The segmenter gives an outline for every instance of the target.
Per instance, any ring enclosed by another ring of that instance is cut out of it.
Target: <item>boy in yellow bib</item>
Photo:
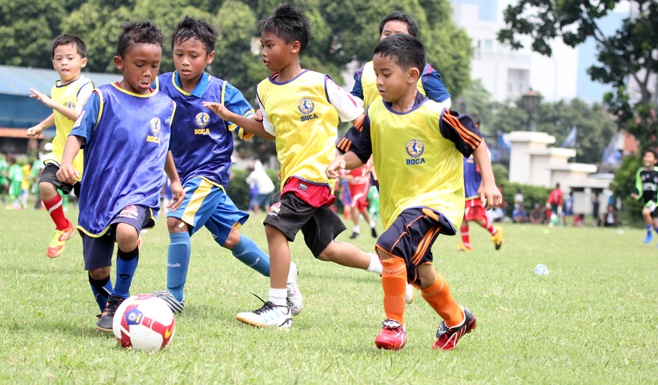
[[[59,181],[55,176],[60,167],[66,140],[86,101],[92,93],[94,86],[91,80],[81,75],[81,69],[87,64],[86,51],[86,45],[82,39],[73,35],[62,35],[55,38],[52,45],[52,63],[60,78],[51,89],[51,97],[31,88],[31,97],[36,98],[52,109],[53,113],[48,117],[38,124],[28,129],[27,133],[28,137],[37,137],[47,128],[54,124],[56,128],[56,134],[52,143],[54,160],[47,160],[38,183],[39,190],[43,202],[56,227],[47,251],[47,256],[51,258],[57,257],[63,253],[66,241],[74,235],[75,227],[65,216],[58,190],[67,195],[73,190],[78,198],[81,194],[79,189],[83,171],[83,151],[79,153],[73,161],[73,165],[78,173],[78,178],[74,185]]]
[[[483,200],[489,206],[499,204],[503,198],[496,187],[486,145],[471,119],[446,109],[418,92],[417,84],[418,78],[426,64],[424,47],[416,38],[405,34],[395,34],[382,40],[375,48],[373,65],[377,78],[377,87],[382,98],[370,106],[358,139],[345,154],[335,158],[326,170],[327,177],[336,178],[340,169],[352,169],[365,164],[371,155],[379,176],[381,217],[385,230],[378,240],[375,248],[383,264],[382,282],[386,317],[381,332],[375,341],[377,348],[396,350],[402,349],[406,343],[406,331],[404,326],[405,290],[407,281],[420,289],[423,297],[443,320],[437,331],[433,349],[452,350],[463,335],[476,328],[476,320],[472,313],[458,304],[451,295],[448,284],[434,268],[431,247],[439,234],[454,235],[463,217],[464,207],[463,158],[473,155],[481,170]]]

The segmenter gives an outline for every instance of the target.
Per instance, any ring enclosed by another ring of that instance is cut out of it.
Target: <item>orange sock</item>
[[[464,320],[464,314],[462,309],[452,296],[448,284],[442,276],[437,271],[436,276],[436,281],[430,286],[421,290],[422,296],[439,315],[445,322],[448,327],[459,325]]]
[[[399,258],[393,257],[385,260],[381,260],[383,268],[382,275],[382,284],[384,292],[384,309],[386,314],[386,318],[394,320],[404,325],[405,296],[406,292],[407,275],[405,261]]]

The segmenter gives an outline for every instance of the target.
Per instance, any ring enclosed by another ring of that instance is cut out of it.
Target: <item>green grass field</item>
[[[439,319],[419,295],[406,311],[408,344],[401,352],[379,351],[373,344],[383,321],[382,290],[377,275],[315,260],[300,239],[292,245],[293,257],[300,269],[299,283],[305,299],[304,308],[290,331],[254,329],[237,321],[234,314],[261,306],[251,292],[266,298],[269,281],[241,264],[213,241],[205,229],[192,238],[193,256],[188,278],[185,313],[178,317],[174,343],[156,355],[121,349],[113,337],[95,334],[97,307],[92,297],[82,262],[80,236],[73,237],[62,257],[50,261],[44,253],[53,227],[45,211],[1,209],[0,220],[0,383],[15,384],[116,384],[247,384],[439,384],[653,384],[658,375],[658,247],[642,244],[643,231],[632,229],[562,228],[550,230],[536,225],[504,225],[505,244],[497,253],[484,230],[471,226],[473,254],[455,252],[458,237],[439,237],[433,249],[437,269],[447,278],[457,301],[471,309],[478,319],[478,330],[464,337],[453,352],[433,351],[431,347]],[[155,228],[142,235],[145,242],[131,293],[146,293],[165,287],[168,237],[163,216]],[[242,230],[262,246],[266,246],[261,216],[252,219]],[[355,243],[363,249],[372,250],[375,241],[364,233]],[[535,275],[532,268],[541,262],[551,270],[548,276]],[[348,230],[338,240],[347,240]]]

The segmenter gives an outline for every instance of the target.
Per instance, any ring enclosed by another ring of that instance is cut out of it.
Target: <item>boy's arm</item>
[[[35,126],[28,128],[27,132],[27,136],[30,137],[37,137],[46,129],[54,125],[54,114],[50,114],[49,116]]]
[[[361,160],[355,153],[350,151],[342,155],[336,156],[328,166],[326,170],[326,174],[329,179],[337,179],[340,175],[340,171],[345,169],[350,170],[360,167],[364,164]]]
[[[451,97],[444,85],[438,72],[432,66],[428,65],[426,67],[426,72],[422,74],[422,85],[428,98],[442,104],[444,108],[451,108]]]
[[[353,96],[360,99],[363,103],[364,98],[362,86],[362,81],[361,81],[363,69],[363,65],[362,67],[358,69],[355,73],[353,77],[354,79],[354,84],[352,89],[350,93]]]
[[[69,135],[66,142],[62,158],[62,162],[59,169],[56,174],[57,179],[62,182],[67,183],[74,186],[80,176],[77,170],[72,165],[74,159],[80,150],[85,140],[83,137],[73,135]]]
[[[489,152],[486,144],[483,140],[473,153],[473,156],[477,164],[480,169],[480,173],[482,177],[482,182],[480,192],[481,201],[486,204],[485,208],[488,209],[502,205],[502,195],[496,185],[494,176],[490,161]]]
[[[267,132],[263,127],[263,123],[253,118],[248,118],[234,113],[230,111],[222,104],[215,102],[203,102],[204,107],[211,109],[213,111],[224,120],[229,121],[241,127],[246,131],[253,134],[274,141],[275,137]]]
[[[636,193],[631,193],[631,197],[635,199],[635,200],[639,200],[642,196],[643,192],[643,188],[642,184],[641,175],[642,168],[641,168],[637,170],[636,174],[635,183]]]
[[[176,168],[173,157],[172,152],[169,150],[167,153],[165,165],[165,171],[170,181],[170,190],[172,191],[173,197],[172,202],[166,207],[173,211],[177,210],[181,205],[185,197],[185,193],[178,174]]]

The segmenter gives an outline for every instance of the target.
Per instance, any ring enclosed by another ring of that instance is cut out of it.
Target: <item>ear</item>
[[[123,59],[119,56],[114,56],[113,60],[115,65],[118,70],[123,71]]]
[[[84,68],[86,65],[88,61],[86,57],[84,58],[82,58],[81,63],[81,68]]]
[[[209,65],[210,65],[214,59],[215,53],[216,52],[212,51],[207,55],[206,64]]]
[[[292,42],[291,47],[291,53],[299,53],[301,50],[301,44],[300,42],[296,40],[297,41]]]
[[[418,68],[412,67],[407,71],[407,80],[411,83],[416,83],[420,77],[420,72]]]

